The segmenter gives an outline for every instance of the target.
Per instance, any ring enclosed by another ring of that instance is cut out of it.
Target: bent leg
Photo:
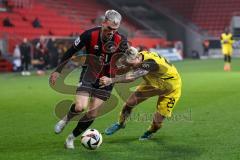
[[[157,106],[157,110],[154,114],[151,125],[150,126],[146,132],[140,137],[140,140],[144,140],[149,139],[152,135],[152,134],[156,132],[162,127],[163,121],[166,117],[168,118],[172,116],[172,112],[174,107],[179,99],[181,94],[181,87],[176,89],[173,92],[167,95],[163,96],[159,96]]]
[[[98,112],[98,111],[104,102],[103,100],[95,97],[92,97],[91,101],[90,102],[88,107],[88,111],[85,114],[79,121],[77,125],[73,131],[74,138],[78,136],[90,126],[93,122],[97,116]]]

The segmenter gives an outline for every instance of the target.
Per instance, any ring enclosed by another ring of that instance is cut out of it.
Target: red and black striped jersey
[[[88,75],[91,75],[91,77],[99,78],[102,76],[114,76],[115,74],[115,69],[116,60],[124,53],[127,48],[127,39],[123,36],[117,32],[115,32],[113,36],[110,40],[106,41],[102,40],[101,37],[101,27],[95,27],[82,33],[74,42],[72,46],[64,55],[61,61],[62,64],[67,64],[64,62],[66,62],[78,51],[85,47],[85,51],[86,50],[84,54],[87,56],[84,69],[84,73]],[[56,71],[61,72],[61,71],[63,67],[58,67]],[[81,78],[83,76],[83,72],[82,71],[82,75]]]

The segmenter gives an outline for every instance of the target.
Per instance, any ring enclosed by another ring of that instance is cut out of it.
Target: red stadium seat
[[[219,29],[224,30],[222,29],[230,24],[230,22],[231,18],[235,12],[239,12],[240,1],[238,0],[227,0],[229,1],[223,0],[195,0],[197,1],[189,0],[172,0],[162,1],[154,0],[150,2],[153,3],[153,1],[155,6],[159,5],[164,6],[168,8],[174,12],[181,15],[196,24],[205,29],[209,30],[213,35],[218,36],[215,31],[219,31]]]
[[[13,71],[13,66],[9,61],[2,59],[0,59],[0,72],[9,72]]]

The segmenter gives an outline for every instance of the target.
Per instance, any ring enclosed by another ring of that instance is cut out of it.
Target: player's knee
[[[75,111],[78,112],[82,112],[84,110],[85,106],[81,103],[76,103],[75,106]]]
[[[128,99],[126,103],[127,106],[132,107],[136,106],[138,103],[138,102],[137,98],[130,98],[132,99]]]

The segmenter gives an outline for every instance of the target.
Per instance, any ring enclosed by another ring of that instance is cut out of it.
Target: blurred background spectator
[[[13,69],[15,72],[22,71],[21,58],[21,54],[20,50],[19,45],[16,45],[14,49],[13,56]],[[26,75],[24,74],[22,73],[22,75]]]
[[[8,27],[13,27],[14,25],[11,21],[9,17],[7,17],[3,19],[3,26]]]
[[[21,60],[22,70],[22,75],[30,75],[29,69],[29,65],[31,60],[31,46],[28,42],[27,38],[24,38],[22,43],[20,45]]]
[[[58,63],[59,55],[57,45],[55,42],[56,42],[55,38],[51,38],[48,40],[47,47],[49,56],[49,60],[50,66],[51,69],[57,67]]]
[[[40,75],[44,75],[45,73],[45,69],[48,69],[49,67],[49,56],[46,44],[46,40],[41,36],[38,43],[36,44],[34,54],[34,63],[33,63],[34,65],[37,69],[37,74]]]
[[[203,43],[203,56],[208,56],[209,54],[209,48],[210,44],[209,40],[204,40]]]
[[[2,50],[0,48],[0,61],[2,58]]]
[[[38,17],[37,17],[33,20],[32,25],[34,28],[42,28],[41,22],[40,21]]]
[[[123,16],[123,22],[119,31],[122,34],[128,36],[129,44],[139,48],[141,50],[149,50],[154,49],[160,54],[164,56],[171,61],[177,60],[181,60],[178,55],[187,58],[222,58],[219,36],[222,33],[225,26],[230,27],[233,34],[233,38],[237,43],[240,38],[240,19],[239,10],[240,1],[230,0],[226,3],[224,1],[208,0],[195,1],[187,0],[182,1],[174,0],[165,1],[151,0],[131,1],[131,3],[127,0],[117,0],[113,1],[107,0],[103,0],[99,1],[93,0],[84,1],[84,5],[78,1],[74,0],[65,1],[65,0],[52,1],[48,0],[0,0],[0,16],[2,23],[0,26],[0,48],[2,49],[4,58],[9,57],[13,57],[16,44],[20,44],[24,37],[28,38],[33,50],[32,53],[32,58],[38,57],[41,62],[41,67],[43,71],[54,68],[58,64],[58,60],[75,39],[88,28],[97,25],[101,25],[103,15],[106,9],[113,8],[119,11]],[[240,56],[240,49],[233,49],[233,56]],[[42,34],[44,37],[44,43],[39,39]],[[30,64],[30,70],[36,68],[34,63],[32,68]],[[215,10],[211,8],[222,8],[223,10]],[[7,58],[10,64],[12,58]],[[6,70],[2,69],[4,71],[8,71],[12,69]],[[205,42],[201,40],[209,40]]]

